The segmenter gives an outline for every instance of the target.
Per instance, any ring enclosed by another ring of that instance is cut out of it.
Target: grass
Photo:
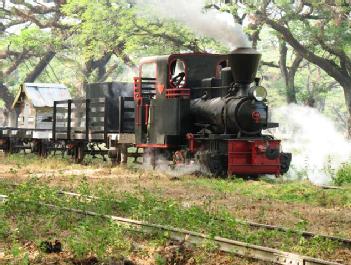
[[[317,257],[331,257],[336,250],[342,248],[337,243],[321,238],[305,239],[299,235],[259,229],[253,229],[239,223],[226,211],[220,208],[212,201],[217,196],[221,197],[241,195],[245,198],[267,201],[267,207],[270,201],[285,202],[304,205],[309,204],[324,207],[351,207],[351,194],[345,185],[346,190],[323,190],[305,181],[286,181],[278,180],[273,182],[269,180],[247,181],[240,179],[217,179],[186,177],[176,182],[164,182],[159,185],[159,179],[153,180],[158,186],[154,189],[144,188],[143,184],[134,182],[129,185],[138,185],[130,193],[113,190],[117,187],[101,181],[98,185],[89,183],[87,178],[75,177],[74,182],[82,181],[78,186],[73,185],[79,193],[99,196],[103,200],[96,201],[56,196],[56,188],[49,188],[44,182],[52,185],[50,178],[41,181],[35,178],[24,182],[15,191],[0,181],[0,194],[10,194],[12,202],[0,206],[0,241],[8,242],[7,253],[12,253],[13,259],[25,263],[29,254],[21,247],[27,240],[38,246],[42,240],[60,239],[68,251],[75,257],[95,255],[102,259],[117,253],[118,257],[127,256],[133,253],[133,240],[155,242],[157,247],[165,244],[165,234],[145,235],[138,235],[103,219],[87,217],[38,206],[36,202],[42,201],[68,207],[93,210],[105,214],[112,214],[159,224],[163,224],[230,238],[254,244],[264,245]],[[14,155],[5,158],[4,163],[12,166],[10,173],[18,175],[28,171],[37,172],[40,167],[40,173],[53,169],[57,171],[75,168],[82,169],[81,165],[73,165],[69,159],[56,157],[42,160],[28,154],[24,160],[22,155]],[[212,192],[210,197],[201,199],[202,205],[196,206],[162,198],[166,187],[161,185],[172,185],[172,183],[179,188],[189,191],[204,187],[204,191]],[[303,230],[310,224],[299,216],[300,221],[295,228]],[[210,242],[201,247],[204,253],[212,253],[213,246]],[[157,254],[154,258],[154,264],[163,262],[165,256]],[[127,171],[128,174],[139,174],[151,175],[147,172],[139,169],[134,169],[135,173]],[[266,210],[262,208],[262,216],[271,214],[268,206]],[[73,179],[67,178],[70,187]],[[157,171],[151,174],[157,179]],[[195,260],[205,260],[196,256]],[[107,163],[103,167],[110,167]],[[97,165],[90,165],[92,169]],[[125,174],[118,169],[118,173]]]
[[[95,195],[100,196],[101,200],[90,200],[82,198],[60,197],[56,195],[57,190],[48,187],[33,179],[12,190],[3,185],[0,189],[10,195],[10,201],[1,207],[3,218],[13,220],[12,228],[10,234],[3,237],[8,241],[20,242],[24,240],[40,241],[46,238],[52,238],[59,237],[74,255],[78,257],[85,256],[91,253],[103,258],[112,253],[120,253],[125,256],[130,250],[131,246],[124,239],[131,236],[125,229],[104,219],[80,216],[76,214],[52,209],[38,205],[38,202],[42,202],[85,210],[90,210],[105,214],[111,214],[163,225],[167,225],[229,238],[255,244],[274,247],[287,251],[293,250],[301,254],[326,257],[333,254],[341,245],[329,240],[318,238],[307,240],[299,235],[261,229],[253,229],[245,225],[240,224],[227,212],[219,209],[208,211],[201,207],[183,207],[177,202],[173,200],[164,200],[146,192],[139,195],[124,193],[116,197],[110,191],[101,189]],[[84,180],[77,191],[89,195],[93,194]],[[158,239],[162,241],[164,234],[155,234]],[[3,226],[9,228],[11,222]],[[62,237],[63,232],[66,236]]]
[[[223,194],[234,194],[242,195],[257,199],[266,199],[286,202],[299,203],[304,203],[326,207],[325,206],[331,207],[338,206],[351,207],[351,192],[346,192],[338,190],[325,190],[313,185],[307,181],[278,181],[271,183],[264,180],[258,181],[245,181],[241,179],[233,179],[230,181],[221,179],[199,178],[197,179],[190,179],[183,185],[191,185],[195,188],[196,187],[203,186],[209,188],[214,191]]]
[[[202,178],[185,177],[181,184],[184,187],[194,187],[194,189],[201,187],[207,188],[223,196],[230,195],[241,195],[260,200],[262,199],[296,203],[302,203],[325,207],[333,207],[338,206],[347,207],[351,207],[351,186],[344,186],[345,191],[335,190],[325,190],[317,187],[306,181],[269,180],[251,181],[245,181],[239,178],[224,179]],[[14,165],[9,172],[15,175],[21,168],[30,171],[40,168],[41,170],[74,169],[82,169],[81,165],[72,164],[69,159],[58,156],[43,160],[38,159],[35,155],[27,154],[23,160],[23,155],[19,154],[7,156],[3,163]],[[338,172],[334,182],[340,185],[346,185],[351,178],[351,165],[346,165]],[[129,174],[140,174],[143,170],[139,168],[131,168]],[[97,165],[91,164],[86,168],[96,168]],[[103,167],[110,167],[109,163],[102,163]],[[101,162],[98,166],[101,167]],[[161,191],[164,188],[160,187]],[[152,171],[150,174],[154,174]]]

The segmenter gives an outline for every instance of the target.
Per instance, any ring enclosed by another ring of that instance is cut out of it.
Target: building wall
[[[35,128],[36,113],[36,109],[34,108],[32,104],[28,99],[27,96],[24,100],[18,103],[18,113],[19,113],[17,122],[18,126],[18,128],[26,128],[30,129]]]

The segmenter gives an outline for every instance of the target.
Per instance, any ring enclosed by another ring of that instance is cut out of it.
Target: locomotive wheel
[[[216,177],[227,177],[226,170],[224,163],[224,159],[222,159],[220,155],[209,155],[208,163],[208,167],[212,175]]]
[[[210,173],[211,176],[218,177],[227,177],[226,159],[222,156],[218,154],[212,154],[209,152],[201,152],[196,155],[196,160],[198,160],[201,166],[201,171],[206,174]]]
[[[281,175],[282,175],[288,172],[292,158],[292,154],[290,153],[281,153],[280,160],[281,165],[280,167],[280,171]]]

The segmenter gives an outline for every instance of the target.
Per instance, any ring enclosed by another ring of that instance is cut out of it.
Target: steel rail
[[[254,222],[242,220],[237,220],[238,222],[242,224],[252,226],[250,227],[263,228],[269,230],[273,230],[283,232],[291,232],[295,234],[298,234],[306,238],[318,237],[321,238],[342,243],[346,245],[351,245],[351,239],[327,235],[323,234],[318,234],[313,232],[301,230],[303,231],[301,231],[285,227],[272,225],[256,223]]]
[[[234,220],[237,222],[243,225],[247,225],[251,227],[259,228],[263,228],[269,230],[273,230],[283,232],[287,232],[297,234],[307,238],[317,237],[333,241],[336,241],[348,246],[350,246],[351,244],[351,239],[328,235],[315,233],[313,232],[302,230],[291,229],[286,227],[266,224],[263,224],[245,220],[237,219]],[[71,197],[86,198],[92,200],[99,200],[103,199],[97,196],[87,195],[66,191],[61,190],[57,192],[57,194],[62,195],[70,196]],[[19,185],[20,184],[10,184],[15,187]],[[220,221],[224,221],[224,219],[216,218],[216,219]],[[1,195],[0,197],[0,202],[1,200]]]
[[[305,256],[293,253],[281,251],[276,249],[260,246],[216,236],[213,237],[206,234],[168,226],[148,223],[141,221],[110,215],[101,214],[91,211],[87,211],[66,207],[62,207],[50,204],[38,203],[39,205],[58,210],[72,212],[89,216],[100,217],[110,220],[126,227],[139,230],[147,233],[156,231],[167,232],[167,234],[170,239],[183,242],[197,246],[210,241],[215,243],[220,251],[237,255],[242,257],[251,258],[262,261],[271,262],[275,264],[288,265],[343,265],[340,263],[333,262]],[[7,199],[7,196],[2,195],[1,197]]]
[[[302,231],[280,226],[271,225],[258,223],[239,219],[234,220],[241,224],[246,225],[257,228],[263,228],[269,230],[273,230],[283,232],[289,232],[300,235],[307,238],[317,237],[334,241],[337,241],[342,243],[346,245],[351,245],[351,239],[321,234],[313,233],[315,232],[306,231],[302,230]],[[101,198],[96,196],[83,195],[78,193],[69,192],[63,191],[59,191],[58,194],[69,196],[78,197],[83,197],[94,200],[101,200]],[[220,221],[224,221],[224,219],[223,219],[215,218]]]

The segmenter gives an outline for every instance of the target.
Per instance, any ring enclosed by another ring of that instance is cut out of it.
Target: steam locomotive
[[[265,135],[261,132],[266,129],[277,127],[277,123],[270,123],[268,119],[268,107],[266,103],[267,92],[265,88],[259,85],[260,79],[255,77],[261,56],[257,51],[249,48],[240,48],[227,55],[205,54],[174,54],[170,56],[145,59],[141,64],[139,77],[135,79],[134,97],[135,101],[135,128],[136,146],[153,150],[170,160],[180,164],[196,161],[209,172],[214,175],[238,175],[253,176],[265,174],[281,175],[287,172],[291,159],[291,154],[280,152],[280,142],[269,135]]]
[[[104,83],[90,85],[85,99],[58,101],[53,104],[52,129],[46,139],[35,139],[35,150],[41,154],[47,154],[48,150],[57,148],[58,144],[74,156],[77,161],[81,161],[85,154],[98,152],[91,145],[104,143],[107,151],[113,161],[121,160],[121,155],[126,155],[128,147],[132,146],[141,149],[151,157],[151,164],[156,165],[159,158],[166,159],[174,165],[197,163],[206,171],[217,176],[233,175],[252,176],[267,174],[280,175],[287,172],[292,158],[291,153],[282,153],[280,141],[262,132],[267,129],[277,127],[278,123],[271,123],[268,118],[267,93],[266,89],[260,85],[260,80],[256,75],[261,55],[256,50],[249,48],[239,48],[227,55],[219,54],[197,53],[174,54],[167,56],[150,57],[142,59],[139,69],[139,76],[134,78],[133,86],[118,85],[113,88]],[[0,135],[7,149],[11,146],[12,137],[2,131]],[[20,135],[34,135],[27,132]]]

